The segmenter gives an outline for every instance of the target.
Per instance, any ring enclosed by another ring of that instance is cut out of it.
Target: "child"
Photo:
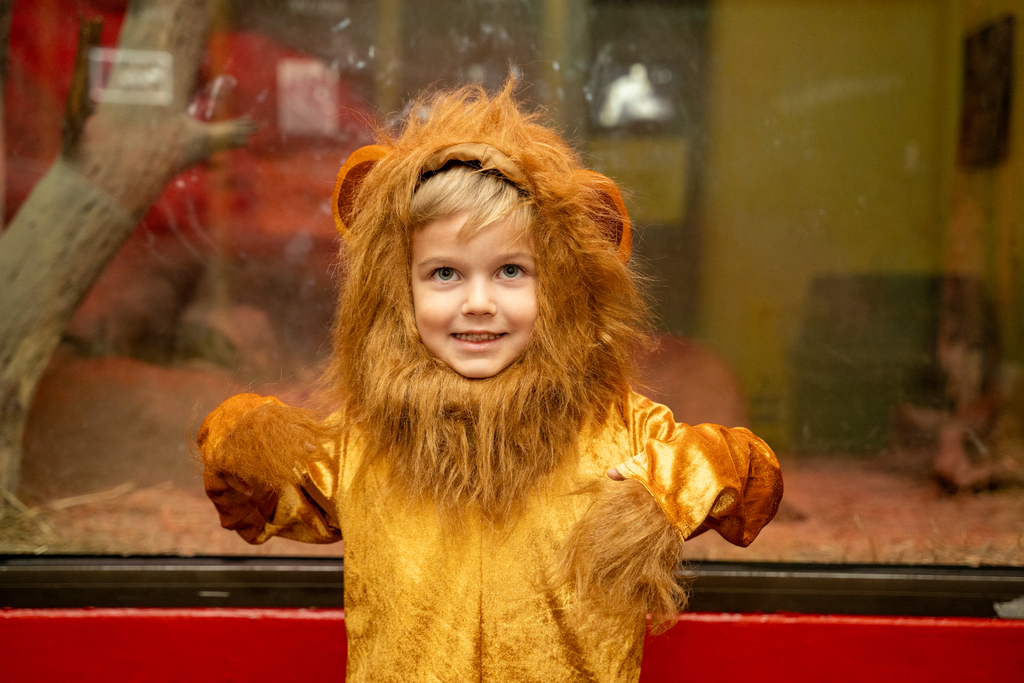
[[[354,153],[340,171],[334,199],[347,270],[339,305],[333,360],[326,384],[341,407],[326,420],[251,393],[230,399],[207,418],[198,436],[208,490],[225,526],[255,544],[277,535],[309,542],[345,541],[345,598],[349,681],[636,681],[639,674],[647,611],[662,619],[676,611],[683,596],[675,577],[683,540],[712,527],[733,543],[748,545],[775,513],[783,490],[777,462],[769,448],[746,429],[677,425],[668,410],[631,391],[634,352],[642,342],[645,310],[627,261],[630,247],[629,223],[615,185],[605,177],[581,168],[565,142],[516,108],[509,85],[492,99],[473,87],[418,102],[399,137]]]

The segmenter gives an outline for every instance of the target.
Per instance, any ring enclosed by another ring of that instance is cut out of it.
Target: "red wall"
[[[42,681],[179,683],[183,681],[343,681],[346,645],[343,610],[271,609],[25,609],[0,611],[0,682]],[[644,659],[642,681],[699,681],[761,683],[781,682],[916,681],[1024,681],[1024,621],[787,615],[684,614],[675,628],[650,640]]]

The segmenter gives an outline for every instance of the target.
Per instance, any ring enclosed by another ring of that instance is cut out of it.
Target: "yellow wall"
[[[705,190],[705,215],[700,336],[724,355],[740,375],[750,396],[753,424],[773,443],[785,448],[791,396],[788,356],[796,340],[808,285],[815,275],[887,272],[918,273],[939,271],[945,259],[959,95],[960,3],[931,0],[713,0],[710,45],[712,60],[708,116],[710,143]]]
[[[1008,158],[992,169],[954,168],[951,198],[952,211],[946,247],[946,266],[952,272],[980,276],[985,279],[999,315],[999,322],[1005,360],[1019,365],[1024,359],[1024,230],[1024,155],[1020,148],[1024,138],[1024,94],[1019,86],[1024,68],[1024,41],[1021,36],[1024,19],[1024,0],[965,0],[962,4],[960,25],[965,36],[1008,14],[1015,14],[1018,22],[1015,40],[1015,92],[1012,106]]]

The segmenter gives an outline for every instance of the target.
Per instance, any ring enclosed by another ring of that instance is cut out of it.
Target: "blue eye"
[[[511,264],[507,264],[501,268],[500,272],[503,277],[510,278],[514,278],[518,276],[523,270],[517,265]]]
[[[455,276],[455,272],[453,268],[447,267],[437,268],[434,273],[438,280],[444,281],[448,281],[452,280]]]

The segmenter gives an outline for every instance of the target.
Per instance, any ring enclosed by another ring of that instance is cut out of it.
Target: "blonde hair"
[[[460,231],[460,237],[468,238],[496,223],[504,221],[511,227],[517,237],[527,235],[535,217],[534,206],[515,185],[493,173],[474,168],[465,164],[454,164],[425,178],[414,193],[409,208],[410,228],[414,231],[433,221],[464,212],[468,216]]]

